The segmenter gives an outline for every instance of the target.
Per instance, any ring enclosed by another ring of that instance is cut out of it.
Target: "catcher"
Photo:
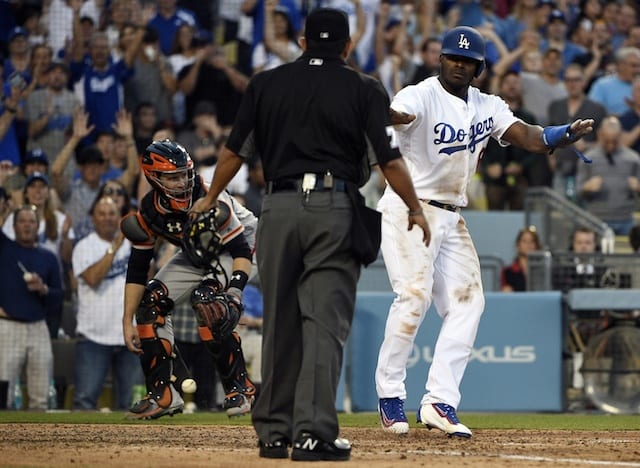
[[[131,419],[153,419],[182,412],[184,405],[183,399],[172,383],[174,348],[173,328],[170,313],[177,302],[189,299],[196,315],[200,337],[213,356],[226,394],[223,406],[229,416],[237,416],[250,412],[257,390],[248,377],[239,336],[233,331],[239,320],[242,310],[242,293],[251,273],[257,220],[251,212],[241,206],[226,192],[213,209],[190,220],[187,213],[194,201],[206,195],[206,190],[187,151],[180,145],[169,140],[151,142],[141,157],[139,165],[153,189],[142,198],[139,211],[128,215],[121,221],[121,230],[133,245],[126,278],[123,329],[126,346],[130,351],[139,354],[146,382],[147,396],[133,404],[127,417]],[[152,279],[147,281],[149,266],[153,258],[155,241],[161,237],[181,248]]]

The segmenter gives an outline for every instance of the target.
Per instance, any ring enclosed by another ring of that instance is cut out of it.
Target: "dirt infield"
[[[290,460],[267,460],[258,458],[255,434],[250,426],[183,426],[149,425],[3,424],[0,428],[0,466],[93,467],[255,467],[266,468],[294,465]],[[397,437],[382,433],[379,428],[363,428],[345,427],[341,435],[350,439],[354,447],[351,461],[337,466],[377,468],[414,467],[530,467],[583,466],[640,467],[640,431],[563,431],[477,430],[471,440],[448,439],[438,432],[412,428],[409,436]],[[336,466],[335,463],[312,463],[313,467]]]

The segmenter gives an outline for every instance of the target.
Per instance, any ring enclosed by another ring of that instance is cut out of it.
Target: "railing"
[[[546,187],[535,187],[527,190],[524,206],[525,212],[525,221],[527,226],[535,225],[543,248],[547,250],[561,250],[569,248],[571,234],[577,226],[591,229],[596,232],[598,238],[603,238],[608,227],[606,223],[601,220],[555,191]]]
[[[572,289],[591,288],[621,289],[640,288],[640,256],[633,254],[606,254],[599,252],[584,254],[577,254],[573,252],[563,251],[552,252],[548,251],[530,252],[528,259],[527,290],[533,291],[559,290],[566,292]]]

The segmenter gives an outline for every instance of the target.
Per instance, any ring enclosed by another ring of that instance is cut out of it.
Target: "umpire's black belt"
[[[266,194],[269,194],[279,192],[303,192],[303,178],[285,178],[267,182]],[[325,185],[326,176],[323,174],[317,174],[315,184],[309,191],[323,191],[346,192],[346,184],[344,180],[338,179],[330,175],[330,185]]]
[[[421,199],[419,200],[428,204],[445,210],[453,212],[457,212],[459,209],[458,205],[448,204],[443,203],[433,200],[429,200]]]

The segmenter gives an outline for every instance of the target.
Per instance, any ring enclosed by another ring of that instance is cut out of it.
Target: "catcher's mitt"
[[[192,292],[191,299],[191,304],[196,314],[197,319],[200,326],[205,326],[210,329],[215,340],[219,341],[232,333],[239,321],[243,310],[243,306],[236,296],[224,293],[216,293],[215,288],[208,284],[206,279],[201,285]]]
[[[197,267],[206,268],[210,267],[218,258],[223,246],[222,237],[220,234],[220,227],[226,223],[230,215],[229,209],[226,204],[219,204],[207,212],[199,213],[194,219],[190,218],[187,222],[183,231],[182,244],[182,248],[192,263]]]

